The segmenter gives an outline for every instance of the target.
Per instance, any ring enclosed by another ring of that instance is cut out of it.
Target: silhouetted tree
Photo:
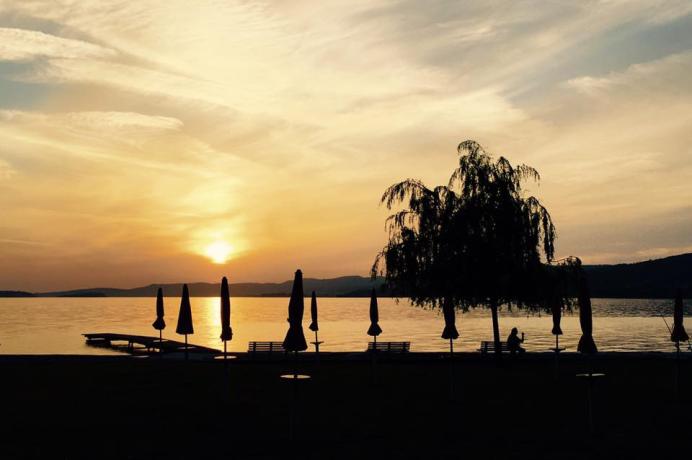
[[[399,297],[409,297],[414,305],[461,309],[484,307],[491,309],[496,352],[500,351],[498,308],[503,305],[534,309],[546,309],[548,295],[556,294],[545,286],[551,278],[545,274],[559,267],[547,267],[542,261],[553,261],[556,232],[548,210],[534,196],[526,196],[522,186],[526,180],[538,182],[540,178],[537,170],[525,165],[512,166],[506,158],[492,159],[477,142],[468,140],[458,146],[459,166],[453,173],[448,184],[429,189],[421,181],[410,179],[390,186],[380,200],[389,210],[403,204],[403,208],[387,218],[388,243],[377,256],[372,268],[372,275],[384,274],[387,286]]]

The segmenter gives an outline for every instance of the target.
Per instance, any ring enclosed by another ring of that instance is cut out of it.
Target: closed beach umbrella
[[[156,319],[152,325],[154,329],[161,331],[166,328],[166,324],[164,318],[164,306],[163,293],[162,288],[158,288],[157,294],[156,307]]]
[[[460,336],[455,325],[455,320],[456,316],[454,307],[451,302],[443,301],[442,307],[445,324],[441,338],[449,340],[450,349],[450,353],[453,353],[453,340],[455,340]]]
[[[156,319],[152,325],[155,329],[159,331],[159,349],[160,355],[162,358],[162,331],[166,326],[164,318],[164,309],[163,292],[161,287],[159,287],[157,292],[156,311]]]
[[[579,280],[578,302],[580,311],[579,316],[582,335],[578,344],[578,351],[584,354],[593,354],[597,353],[597,348],[593,338],[592,312],[589,289],[586,277],[582,274]]]
[[[288,316],[289,328],[283,344],[285,350],[295,352],[307,350],[307,344],[304,335],[302,323],[304,309],[303,286],[302,270],[297,270],[295,276],[288,308]]]
[[[370,304],[369,313],[371,323],[369,328],[367,334],[374,337],[376,343],[376,337],[382,333],[382,330],[378,323],[379,319],[378,306],[377,298],[375,288],[372,289]]]
[[[555,346],[553,349],[555,356],[554,377],[556,381],[559,380],[559,354],[562,350],[559,345],[559,338],[563,333],[560,323],[561,323],[562,310],[564,305],[560,296],[553,292],[553,296],[551,300],[550,309],[551,309],[553,326],[551,332],[555,337]]]
[[[563,334],[561,327],[561,319],[562,307],[558,302],[554,302],[551,308],[552,317],[553,325],[551,333],[554,335],[558,336]],[[557,341],[557,336],[556,338]]]
[[[448,302],[443,302],[443,313],[445,324],[441,338],[451,340],[455,340],[460,336],[455,325],[455,310],[453,305]]]
[[[676,296],[674,304],[674,308],[673,327],[671,334],[671,341],[678,343],[683,342],[689,340],[689,337],[684,327],[683,322],[684,315],[683,306],[682,291],[678,289]]]
[[[555,293],[553,293],[550,306],[551,310],[553,326],[551,332],[555,337],[555,346],[554,350],[556,354],[560,352],[559,343],[559,336],[564,334],[561,328],[561,319],[563,306],[563,302],[560,296]]]
[[[315,341],[313,342],[315,349],[319,360],[319,347],[321,343],[318,338],[318,329],[319,331],[318,322],[318,316],[316,295],[315,291],[312,291],[311,302],[311,323],[308,328],[313,331],[315,335]]]
[[[221,318],[221,333],[220,338],[224,343],[224,358],[226,357],[227,345],[227,341],[231,340],[233,335],[230,323],[231,310],[230,297],[230,292],[227,277],[222,278],[220,297],[221,297],[221,308],[220,312]]]
[[[556,341],[558,340],[558,336],[563,334],[561,327],[561,318],[564,305],[563,296],[562,297],[565,280],[561,279],[564,275],[551,267],[551,270],[547,271],[546,284],[547,282],[546,291],[548,304],[547,305],[551,311],[553,327],[552,328],[551,333],[556,336]],[[569,265],[563,265],[563,267],[569,267]],[[570,262],[565,262],[566,264]]]
[[[185,354],[187,359],[188,334],[193,334],[194,332],[188,286],[184,283],[177,325],[176,329],[176,333],[180,334],[185,336]]]
[[[457,339],[459,335],[455,325],[455,310],[453,304],[447,301],[443,301],[442,307],[445,324],[442,334],[442,338],[449,340],[450,354],[450,371],[449,376],[450,380],[450,398],[454,398],[455,391],[454,390],[454,379],[453,356],[454,351],[453,346],[453,341]]]
[[[317,304],[316,295],[315,291],[312,291],[311,304],[311,323],[309,327],[310,330],[316,332],[319,330],[318,323],[318,319]]]
[[[369,328],[367,334],[373,337],[374,343],[372,358],[372,379],[373,383],[377,382],[376,362],[377,344],[377,336],[381,334],[382,330],[378,324],[379,318],[378,305],[376,293],[375,289],[373,287],[371,294],[369,313],[371,323]]]

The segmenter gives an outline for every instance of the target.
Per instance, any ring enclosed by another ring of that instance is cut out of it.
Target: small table
[[[581,374],[576,374],[576,377],[581,378],[596,378],[603,377],[607,374],[601,373],[579,373]]]
[[[559,353],[566,350],[568,348],[564,347],[553,347],[555,348],[551,348],[548,350],[555,352],[555,353]]]
[[[280,378],[283,379],[296,381],[299,380],[306,380],[311,378],[311,376],[310,375],[300,374],[283,374],[285,375],[280,375]]]
[[[224,356],[223,354],[219,355],[216,355],[212,358],[216,361],[219,361],[232,360],[237,358],[237,356],[233,355],[228,355]]]

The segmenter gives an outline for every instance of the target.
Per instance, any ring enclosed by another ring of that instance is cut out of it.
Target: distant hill
[[[659,259],[630,264],[600,265],[584,266],[588,277],[592,297],[650,298],[669,298],[673,296],[677,288],[682,288],[687,298],[692,296],[692,253],[688,253]]]
[[[588,265],[584,267],[588,277],[592,296],[609,298],[670,298],[678,287],[683,288],[687,297],[692,297],[692,253],[636,263],[609,265]],[[146,297],[155,296],[158,288],[162,287],[166,296],[179,296],[182,291],[182,282],[172,284],[155,284],[130,289],[96,288],[40,293],[32,293],[16,291],[0,291],[0,297]],[[388,292],[382,291],[383,278],[379,278],[373,282],[368,277],[354,276],[346,276],[332,279],[304,278],[304,291],[307,296],[313,289],[322,297],[365,297],[369,295],[372,288],[376,286],[380,295],[386,296]],[[279,283],[238,283],[230,285],[232,296],[245,297],[284,297],[290,295],[292,280]],[[190,295],[195,297],[218,296],[220,288],[219,283],[188,283]]]
[[[381,288],[384,280],[371,281],[370,278],[358,276],[345,276],[331,279],[322,279],[304,278],[304,291],[307,296],[314,290],[322,297],[348,297],[369,296],[373,287]],[[32,294],[39,297],[145,297],[156,296],[159,287],[163,288],[165,296],[179,296],[182,292],[182,283],[172,283],[170,284],[155,284],[130,289],[96,288],[51,292]],[[231,296],[244,297],[283,297],[290,296],[292,285],[292,280],[279,283],[230,283]],[[190,295],[194,297],[206,297],[219,295],[220,283],[188,283]]]
[[[35,294],[29,292],[19,291],[0,291],[0,297],[35,297]]]

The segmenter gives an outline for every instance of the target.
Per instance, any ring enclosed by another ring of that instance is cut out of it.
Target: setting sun
[[[234,248],[231,245],[224,241],[215,241],[215,242],[207,246],[205,250],[205,254],[211,259],[213,263],[219,264],[223,264],[229,260]]]

